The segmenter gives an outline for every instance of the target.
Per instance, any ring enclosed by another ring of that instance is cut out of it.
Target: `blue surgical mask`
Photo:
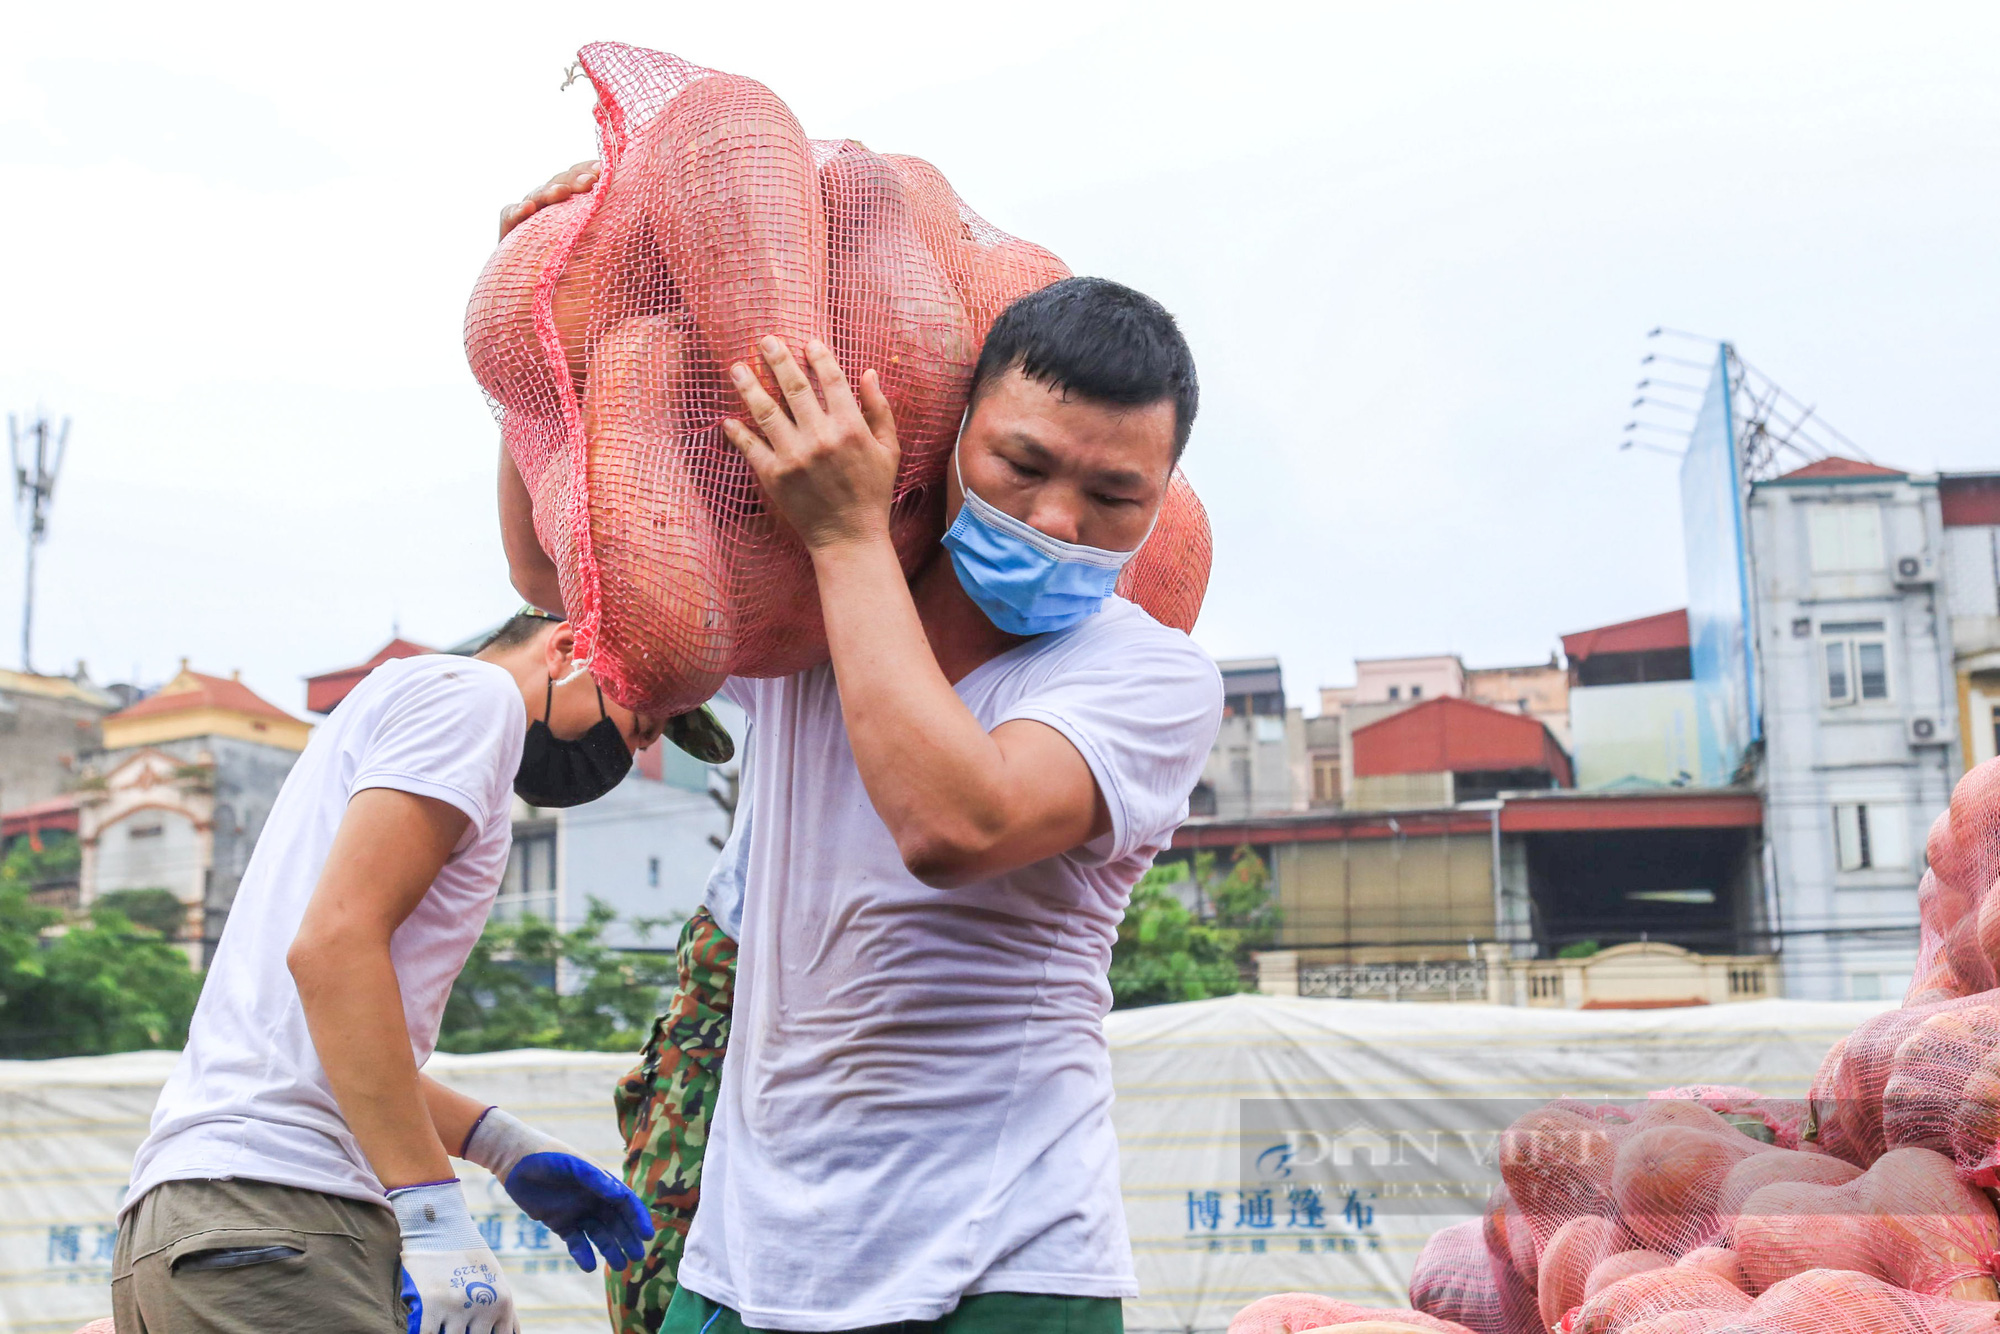
[[[1120,573],[1137,551],[1110,551],[1061,541],[994,507],[965,487],[956,451],[954,457],[964,503],[943,539],[963,590],[999,629],[1012,635],[1032,636],[1070,628],[1096,613],[1114,589]]]

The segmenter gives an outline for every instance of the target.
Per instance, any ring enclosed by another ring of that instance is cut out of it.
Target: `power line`
[[[14,475],[17,517],[26,531],[26,566],[21,639],[21,664],[23,672],[33,674],[32,645],[36,560],[37,548],[46,539],[48,520],[57,478],[63,462],[71,420],[64,417],[59,430],[52,432],[48,418],[38,410],[32,423],[23,431],[14,415],[9,413],[10,457]]]

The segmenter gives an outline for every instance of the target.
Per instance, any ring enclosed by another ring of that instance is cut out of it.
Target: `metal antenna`
[[[21,639],[21,664],[24,672],[33,675],[32,636],[37,548],[46,540],[48,517],[56,482],[62,466],[71,420],[64,418],[51,446],[51,428],[48,419],[38,410],[33,422],[23,431],[14,415],[9,413],[10,457],[14,475],[17,518],[26,532],[26,566]]]
[[[1741,457],[1742,480],[1746,485],[1776,477],[1789,470],[1827,457],[1837,451],[1873,463],[1866,451],[1819,416],[1815,405],[1802,402],[1740,356],[1729,342],[1662,326],[1647,332],[1648,340],[1664,336],[1717,347],[1726,368]],[[1641,431],[1659,432],[1683,443],[1689,439],[1693,424],[1683,421],[1650,419],[1646,414],[1656,409],[1690,418],[1698,417],[1698,410],[1687,403],[1658,395],[1655,391],[1668,390],[1691,395],[1705,394],[1706,389],[1686,382],[1654,377],[1650,370],[1635,384],[1637,395],[1630,404],[1635,418],[1626,424],[1618,449],[1641,449],[1679,457],[1682,452],[1636,435]],[[1650,351],[1641,358],[1642,369],[1663,363],[1693,370],[1711,370],[1717,363]]]

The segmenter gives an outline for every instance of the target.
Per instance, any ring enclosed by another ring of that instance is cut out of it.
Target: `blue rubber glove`
[[[413,1279],[407,1268],[401,1268],[401,1295],[407,1314],[407,1334],[422,1334],[423,1313],[421,1299]]]
[[[491,1170],[523,1212],[561,1236],[576,1264],[587,1272],[597,1267],[593,1247],[611,1269],[622,1269],[640,1260],[655,1229],[644,1203],[624,1185],[556,1139],[533,1129],[498,1107],[489,1108],[468,1137],[462,1156]]]

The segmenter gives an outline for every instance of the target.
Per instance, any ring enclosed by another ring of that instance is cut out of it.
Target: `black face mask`
[[[617,724],[606,715],[600,686],[598,691],[601,720],[575,741],[557,738],[547,725],[554,683],[552,678],[545,696],[544,719],[530,722],[514,784],[514,792],[533,807],[568,808],[596,800],[620,783],[632,767],[633,757]]]

